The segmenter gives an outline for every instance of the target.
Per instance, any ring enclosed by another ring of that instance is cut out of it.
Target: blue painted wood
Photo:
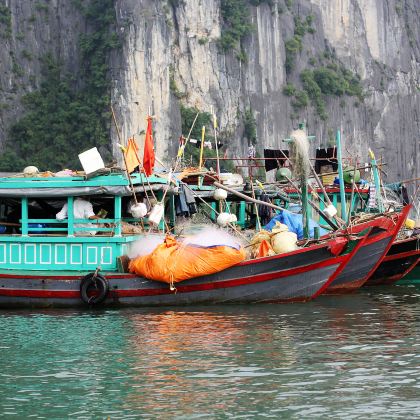
[[[97,176],[87,180],[82,177],[59,177],[41,178],[37,177],[33,178],[20,178],[0,177],[1,188],[4,189],[39,188],[62,188],[85,187],[104,186],[102,185],[113,186],[128,186],[129,182],[125,175],[121,174],[111,174],[107,175]],[[144,174],[132,174],[131,178],[133,185],[139,185],[144,183],[148,180],[150,184],[167,184],[166,178],[158,177],[153,175],[147,178]]]
[[[108,237],[53,237],[49,238],[41,237],[27,237],[22,241],[22,237],[8,238],[11,240],[0,243],[0,262],[2,268],[10,270],[31,270],[60,271],[65,270],[69,271],[94,270],[99,266],[104,270],[108,270],[112,271],[117,269],[117,257],[123,255],[127,251],[126,244],[139,239],[139,236],[133,236],[124,238]],[[100,241],[92,241],[92,239],[100,239]],[[47,243],[44,239],[50,239]],[[119,243],[115,239],[120,239]],[[125,243],[121,242],[123,239]]]
[[[22,218],[21,227],[22,235],[26,236],[27,234],[28,236],[28,201],[27,197],[22,197],[21,202],[21,212]]]
[[[75,197],[71,196],[67,198],[68,210],[68,234],[69,236],[73,236],[74,234],[74,217],[73,212],[74,198]]]
[[[121,222],[122,215],[122,211],[121,207],[122,201],[120,196],[115,196],[114,199],[114,218],[115,222],[112,222],[115,224],[114,231],[115,236],[121,236],[122,231]]]

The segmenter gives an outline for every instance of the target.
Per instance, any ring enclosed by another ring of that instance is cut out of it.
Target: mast
[[[341,213],[341,217],[346,223],[347,219],[346,202],[345,193],[345,189],[343,175],[342,154],[341,139],[341,135],[340,130],[337,130],[336,138],[337,156],[338,165],[339,183],[340,191]]]

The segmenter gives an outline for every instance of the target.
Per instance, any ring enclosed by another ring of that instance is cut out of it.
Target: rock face
[[[386,163],[387,181],[419,177],[420,103],[419,79],[420,71],[420,10],[417,0],[274,0],[250,7],[254,32],[241,43],[248,57],[246,61],[239,61],[234,52],[220,53],[217,42],[223,31],[220,0],[157,1],[153,0],[117,0],[115,4],[119,32],[124,36],[123,48],[110,56],[112,72],[112,99],[124,138],[136,134],[141,144],[146,123],[145,117],[149,109],[156,117],[154,125],[157,154],[161,158],[168,161],[177,148],[181,125],[180,104],[194,106],[203,111],[215,110],[226,143],[228,157],[246,156],[247,142],[241,115],[249,106],[253,111],[257,125],[257,149],[261,152],[264,147],[282,147],[282,141],[299,122],[305,120],[310,134],[317,135],[312,147],[326,146],[337,129],[341,129],[346,155],[358,156],[360,162],[367,162],[367,148],[371,147]],[[85,23],[71,0],[50,0],[47,7],[36,9],[32,1],[7,0],[6,5],[11,10],[11,37],[1,39],[4,46],[0,51],[0,102],[0,143],[5,141],[7,128],[21,113],[19,97],[40,83],[40,67],[36,58],[49,49],[64,62],[68,69],[77,65],[77,38]],[[290,98],[282,93],[286,82],[300,86],[299,73],[310,66],[311,60],[327,51],[332,52],[338,62],[360,75],[366,95],[361,103],[354,97],[327,97],[327,120],[321,120],[311,104],[295,113]],[[294,71],[287,75],[285,68],[285,43],[294,33],[294,17],[313,15],[314,33],[308,33],[303,37],[302,50],[297,54]],[[115,144],[117,139],[114,131],[110,134]],[[29,59],[23,50],[28,51],[34,59]]]

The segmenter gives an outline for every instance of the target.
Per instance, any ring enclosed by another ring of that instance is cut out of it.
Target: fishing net
[[[290,136],[292,140],[290,151],[290,159],[293,165],[294,176],[297,178],[302,178],[307,179],[309,175],[310,168],[309,163],[309,142],[307,138],[306,133],[302,130],[294,130]]]

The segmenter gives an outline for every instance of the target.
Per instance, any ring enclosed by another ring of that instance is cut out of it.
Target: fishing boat
[[[126,214],[127,203],[133,191],[139,193],[144,192],[146,187],[155,191],[157,198],[162,198],[168,180],[158,176],[153,176],[146,180],[143,174],[132,174],[129,179],[122,172],[88,177],[81,176],[40,178],[36,177],[19,178],[5,177],[0,179],[0,226],[7,229],[0,236],[0,307],[82,306],[100,304],[107,306],[149,306],[218,303],[286,302],[312,299],[324,291],[340,274],[369,237],[368,232],[360,232],[358,236],[345,234],[323,240],[288,253],[250,260],[213,274],[190,279],[178,284],[172,290],[167,284],[152,280],[127,272],[126,255],[131,244],[140,240],[147,240],[147,233],[124,233],[124,223],[141,222]],[[94,206],[106,209],[108,216],[99,220],[93,219],[74,219],[72,212],[76,197],[91,197]],[[67,203],[68,219],[58,221],[54,216],[64,203]],[[170,214],[167,223],[171,223],[174,195],[168,194],[166,203]],[[95,230],[95,235],[85,234]],[[147,227],[148,219],[143,220]]]
[[[371,219],[363,223],[357,223],[353,226],[349,227],[350,232],[354,234],[367,226],[371,227],[372,229],[367,238],[352,259],[351,263],[332,281],[324,293],[329,294],[344,293],[353,291],[364,285],[375,271],[387,253],[406,218],[410,210],[411,206],[407,206],[399,213],[395,212],[382,214],[371,215]]]
[[[380,264],[365,284],[366,286],[379,285],[390,285],[399,281],[412,271],[418,265],[420,258],[420,238],[417,234],[416,236],[394,241]]]
[[[416,262],[416,241],[414,240],[398,243],[394,243],[396,237],[408,215],[410,206],[400,209],[396,212],[382,213],[366,213],[366,203],[369,197],[368,192],[364,189],[362,194],[354,195],[351,188],[345,188],[343,196],[346,202],[346,208],[350,208],[349,214],[354,214],[347,228],[353,234],[371,226],[372,231],[363,245],[347,267],[330,285],[324,293],[329,294],[344,293],[353,291],[364,285],[374,284],[387,281],[393,282],[393,276],[397,274],[394,270],[401,273],[402,277]],[[324,189],[335,207],[341,210],[340,188],[336,187],[328,187]],[[325,219],[313,212],[311,215],[320,225],[325,227]],[[297,196],[297,191],[289,188],[287,191],[292,199]],[[323,192],[319,189],[314,189],[317,196],[322,196]],[[318,204],[323,211],[325,204],[321,199]],[[399,263],[387,263],[387,261],[399,261]],[[395,267],[399,264],[399,270]],[[400,277],[395,277],[397,281]],[[392,270],[388,269],[392,266]]]
[[[397,285],[420,285],[420,262],[417,262],[416,266],[409,272],[402,277],[397,283]]]

